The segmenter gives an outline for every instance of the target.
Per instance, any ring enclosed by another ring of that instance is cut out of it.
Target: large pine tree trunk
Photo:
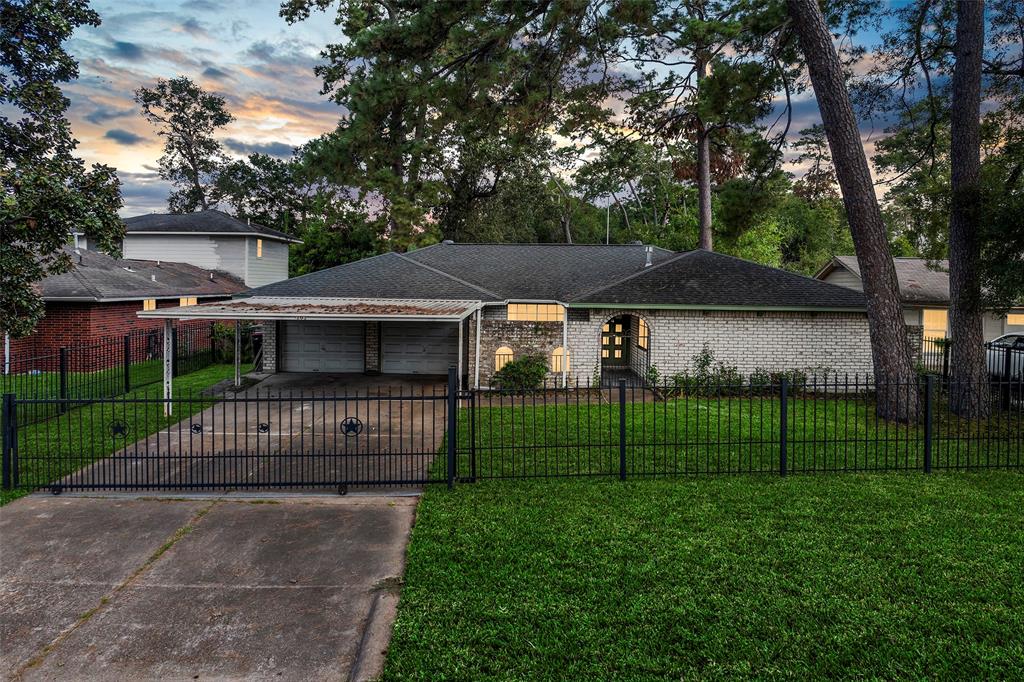
[[[699,248],[713,251],[712,219],[712,204],[709,139],[704,122],[698,120],[697,159],[697,172],[699,223]],[[703,57],[699,57],[696,64],[698,89],[702,80],[706,75],[707,63]]]
[[[878,391],[878,414],[885,418],[908,421],[917,417],[917,393],[899,385],[912,383],[916,376],[911,359],[894,266],[882,217],[840,62],[817,0],[787,0],[788,13],[793,21],[808,68],[832,155],[863,280],[876,382],[892,388]]]
[[[950,335],[952,339],[952,380],[950,388],[950,409],[964,417],[986,416],[988,412],[988,401],[984,399],[987,370],[983,339],[983,313],[979,275],[980,246],[977,229],[981,214],[980,177],[980,118],[982,59],[984,36],[984,0],[960,0],[957,4],[956,59],[952,81],[953,97],[951,107],[951,180],[952,198],[949,243],[950,297]]]

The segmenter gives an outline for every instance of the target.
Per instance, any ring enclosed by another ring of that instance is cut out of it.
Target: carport
[[[362,372],[367,351],[365,325],[374,324],[373,336],[378,344],[372,351],[379,360],[379,371],[392,374],[443,373],[454,364],[461,384],[465,354],[464,323],[483,303],[478,300],[333,298],[253,297],[248,298],[140,312],[139,317],[164,319],[163,380],[165,401],[171,399],[173,386],[171,332],[173,320],[218,320],[235,322],[235,384],[240,386],[240,320],[281,323],[280,356],[285,371],[306,372]],[[479,356],[478,342],[474,353]]]

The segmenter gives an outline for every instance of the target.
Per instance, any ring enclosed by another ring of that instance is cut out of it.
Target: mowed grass
[[[174,404],[175,413],[170,418],[163,415],[162,388],[150,386],[134,390],[126,394],[73,408],[62,414],[18,428],[19,489],[0,491],[0,505],[22,496],[41,486],[45,486],[122,448],[204,409],[215,403],[217,398],[199,395],[203,390],[234,375],[233,365],[212,365],[206,368],[174,378],[174,397],[180,399],[193,399]],[[127,428],[125,437],[114,434],[111,427],[115,422],[122,424]],[[150,399],[150,402],[125,402],[134,399]],[[19,405],[19,417],[21,409],[31,409],[33,405]]]
[[[620,405],[590,396],[583,402],[535,404],[532,398],[503,398],[481,402],[475,411],[459,410],[458,463],[459,477],[521,477],[565,475],[619,475]],[[780,468],[781,403],[776,397],[724,397],[626,403],[626,469],[628,477],[714,473],[777,473]],[[874,402],[864,398],[794,397],[787,400],[787,471],[794,472],[905,470],[923,470],[925,433],[922,423],[902,424],[876,418]],[[1024,461],[1024,413],[1017,406],[1008,411],[997,411],[987,420],[961,420],[937,404],[933,428],[932,464],[935,469],[1020,466]]]
[[[743,476],[625,482],[602,480],[498,481],[428,489],[421,502],[408,553],[406,574],[384,680],[795,679],[1020,679],[1024,655],[1024,474],[991,472],[968,474],[859,474],[778,478]]]

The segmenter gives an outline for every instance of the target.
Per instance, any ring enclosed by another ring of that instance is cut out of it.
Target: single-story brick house
[[[905,321],[909,328],[920,328],[924,338],[946,338],[948,334],[948,310],[950,305],[949,260],[931,261],[919,258],[893,258],[904,312]],[[861,291],[863,287],[859,265],[856,256],[836,256],[820,269],[815,276],[823,281]],[[983,326],[984,341],[990,341],[1009,332],[1024,332],[1024,308],[1017,308],[1005,313],[990,312],[985,315]]]
[[[864,297],[861,292],[721,254],[700,250],[678,253],[644,245],[462,244],[447,242],[402,254],[389,253],[252,289],[228,302],[140,313],[144,317],[173,319],[204,318],[263,320],[265,372],[350,372],[441,375],[451,366],[458,367],[464,386],[487,386],[494,372],[509,360],[533,353],[547,359],[553,379],[584,382],[592,377],[641,376],[653,364],[663,376],[689,368],[706,343],[719,359],[747,373],[759,368],[828,370],[853,374],[870,372],[872,366]]]
[[[44,278],[37,286],[45,305],[45,315],[32,335],[19,339],[5,339],[5,357],[17,372],[51,368],[40,366],[20,366],[32,358],[55,356],[61,347],[84,345],[113,336],[120,336],[134,331],[160,328],[159,320],[140,319],[137,315],[139,311],[173,308],[229,298],[246,289],[242,281],[228,273],[210,271],[187,263],[113,258],[101,252],[66,246],[74,264],[69,272]]]

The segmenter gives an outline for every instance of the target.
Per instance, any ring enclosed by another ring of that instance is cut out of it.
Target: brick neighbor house
[[[599,375],[603,381],[644,376],[652,365],[664,376],[691,368],[694,357],[706,344],[720,360],[742,371],[799,369],[859,374],[872,371],[865,298],[861,292],[724,255],[700,250],[678,253],[644,245],[459,244],[447,242],[403,254],[389,253],[252,289],[230,301],[139,313],[142,317],[178,319],[204,318],[260,320],[264,323],[264,370],[272,372],[346,372],[439,375],[456,366],[463,385],[484,387],[506,362],[529,354],[544,357],[554,381],[585,381]]]
[[[24,365],[30,358],[54,356],[61,347],[80,346],[102,339],[161,328],[161,322],[138,318],[137,312],[224,299],[249,287],[280,281],[288,276],[288,245],[299,241],[281,232],[232,217],[220,211],[210,210],[187,214],[149,214],[126,219],[122,249],[123,259],[115,259],[97,250],[94,241],[86,234],[73,234],[74,246],[67,247],[75,265],[70,272],[44,279],[38,286],[45,303],[45,316],[33,334],[23,339],[4,338],[5,366],[6,371],[30,371],[47,367]]]

